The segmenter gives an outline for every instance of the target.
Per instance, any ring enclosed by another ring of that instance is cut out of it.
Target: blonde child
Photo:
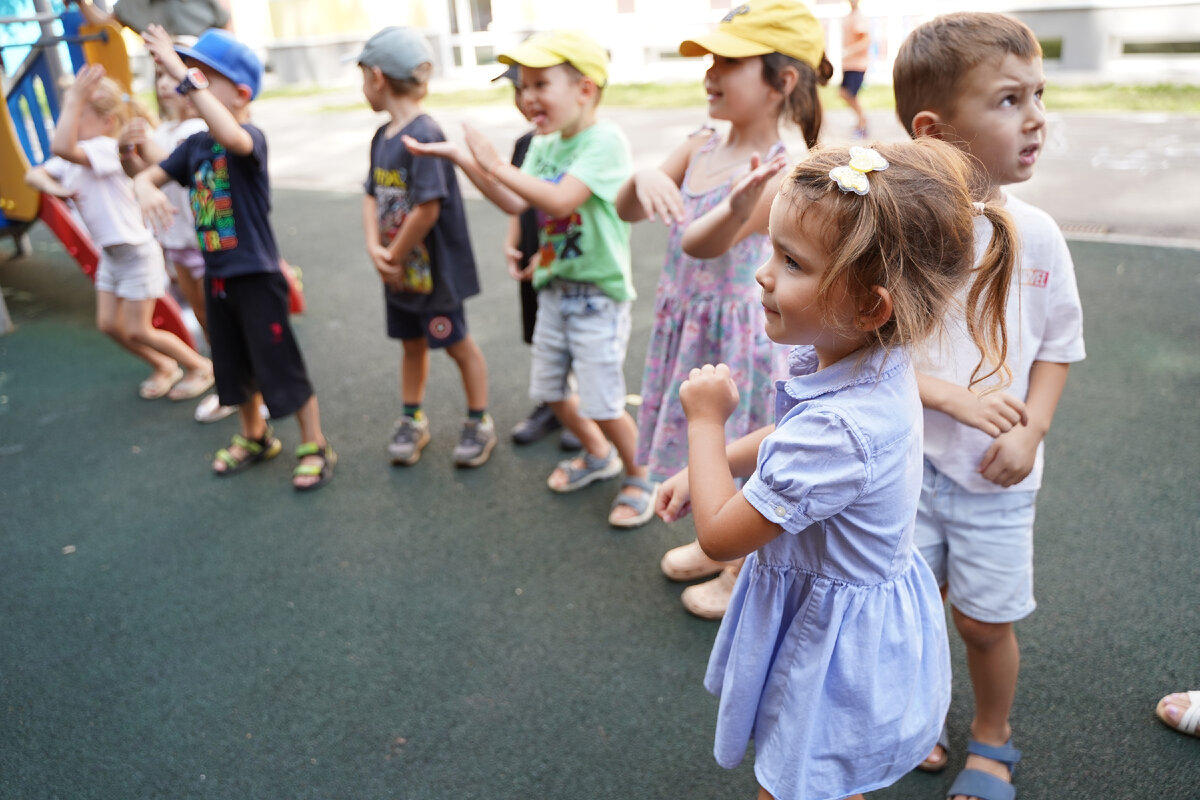
[[[519,65],[523,96],[537,131],[521,169],[512,166],[478,130],[466,130],[473,168],[496,185],[486,195],[511,215],[531,206],[539,212],[539,256],[517,276],[531,276],[538,295],[530,392],[532,400],[549,404],[562,424],[582,441],[584,452],[576,458],[560,462],[546,482],[553,492],[572,492],[624,473],[621,488],[610,509],[609,524],[623,529],[646,523],[652,515],[656,485],[647,480],[648,470],[636,463],[637,425],[625,409],[624,361],[630,328],[630,305],[635,296],[630,273],[629,226],[618,218],[614,205],[617,192],[632,171],[628,141],[615,125],[597,118],[597,109],[608,75],[608,55],[594,40],[582,33],[564,30],[536,34],[498,58],[502,63]],[[572,371],[578,382],[578,395],[572,393],[567,381]]]
[[[131,110],[143,116],[147,115],[99,65],[89,65],[80,70],[66,94],[50,147],[55,157],[30,170],[25,179],[35,189],[72,200],[101,254],[96,276],[97,328],[130,352],[150,364],[153,374],[139,385],[139,396],[145,399],[192,399],[213,386],[213,364],[172,333],[152,327],[154,302],[165,293],[167,278],[161,252],[144,222],[133,194],[131,181],[121,168],[116,136],[130,118]]]
[[[731,440],[767,425],[774,416],[774,379],[786,374],[786,350],[773,343],[762,328],[758,286],[752,276],[768,255],[767,218],[777,178],[744,219],[729,206],[732,185],[761,158],[772,169],[782,169],[786,154],[779,130],[781,117],[797,125],[810,145],[816,143],[822,120],[817,88],[833,70],[824,56],[823,28],[806,6],[796,0],[752,0],[742,13],[728,15],[711,34],[681,43],[680,52],[686,56],[712,55],[712,63],[704,76],[710,117],[730,123],[724,134],[706,128],[677,147],[658,168],[639,171],[622,187],[617,199],[618,212],[629,222],[658,217],[671,228],[666,261],[656,289],[654,321],[642,384],[637,458],[659,482],[683,468],[687,460],[686,422],[677,393],[692,368],[705,363],[727,363],[737,384],[747,388],[726,427]],[[686,588],[680,597],[687,611],[706,619],[722,618],[741,561],[726,565],[707,558],[695,541],[665,553],[660,568],[671,580],[688,581],[719,573],[716,579]],[[719,223],[731,219],[739,222],[728,248],[709,257],[692,257],[683,243],[712,252],[724,242],[714,246],[688,229],[695,222],[721,235]]]
[[[467,412],[452,459],[459,468],[484,465],[497,441],[494,424],[487,412],[488,375],[485,357],[468,330],[464,301],[480,291],[462,200],[453,166],[438,159],[421,157],[407,142],[444,142],[442,130],[422,108],[433,66],[431,49],[422,37],[410,28],[388,27],[370,37],[358,58],[363,77],[362,90],[373,110],[388,112],[389,119],[373,136],[363,204],[363,223],[367,251],[384,284],[387,335],[402,342],[401,383],[403,410],[387,447],[392,465],[414,465],[431,438],[428,419],[422,409],[432,349],[443,349],[457,364],[466,398]]]
[[[164,29],[153,25],[142,35],[154,60],[191,99],[208,128],[187,138],[162,162],[137,174],[134,192],[144,212],[160,230],[172,222],[176,209],[159,187],[171,181],[190,187],[197,237],[205,258],[206,309],[221,404],[237,406],[241,430],[211,461],[216,476],[228,477],[278,455],[283,448],[259,410],[264,401],[273,420],[296,413],[302,442],[295,451],[298,462],[292,474],[292,487],[299,491],[313,491],[331,480],[337,457],[321,429],[319,405],[289,319],[288,290],[270,220],[270,183],[267,168],[267,142],[261,130],[250,123],[250,108],[262,82],[263,66],[254,51],[224,30],[209,29],[190,47],[177,49]]]
[[[705,686],[720,697],[714,756],[723,767],[735,767],[753,738],[760,798],[843,798],[891,784],[920,762],[936,740],[950,697],[949,655],[943,613],[934,576],[913,548],[912,536],[921,480],[921,404],[908,350],[935,333],[973,269],[974,215],[983,213],[994,225],[993,239],[965,311],[980,349],[979,378],[991,374],[1005,358],[1004,298],[1013,263],[1012,222],[1000,207],[981,203],[968,158],[950,145],[931,140],[866,148],[818,149],[793,169],[773,203],[769,223],[773,254],[757,273],[768,336],[790,346],[791,378],[777,384],[777,422],[726,446],[724,424],[738,402],[738,389],[725,365],[697,367],[679,392],[689,424],[688,468],[663,484],[658,505],[660,516],[672,521],[690,505],[702,549],[717,561],[747,556],[711,654]]]
[[[1021,754],[1012,745],[1009,719],[1016,692],[1020,656],[1013,623],[1033,612],[1033,524],[1043,465],[1042,446],[1066,382],[1070,363],[1083,359],[1082,314],[1072,261],[1061,232],[1047,214],[1003,192],[1001,187],[1030,178],[1045,140],[1044,77],[1039,43],[1026,25],[1009,16],[987,13],[960,13],[939,17],[915,29],[900,47],[893,71],[899,119],[913,136],[942,138],[969,154],[987,185],[990,200],[1010,212],[1018,232],[1020,259],[1008,297],[1008,327],[1013,334],[1008,363],[1013,382],[1005,391],[979,395],[967,391],[975,350],[960,319],[949,327],[949,336],[931,343],[916,358],[924,416],[925,475],[915,541],[949,597],[955,626],[964,641],[975,704],[965,767],[951,788],[951,797],[1012,798],[1011,773]],[[945,735],[921,768],[934,772],[947,766],[949,744]],[[976,237],[985,242],[988,225],[980,220]]]
[[[156,65],[155,84],[160,124],[153,128],[144,119],[135,118],[126,126],[119,140],[122,164],[125,171],[131,178],[150,165],[160,162],[191,134],[207,129],[205,122],[197,116],[194,107],[187,98],[176,91],[177,82]],[[176,210],[176,216],[168,229],[155,232],[155,236],[162,248],[165,259],[171,264],[181,293],[193,312],[207,341],[207,325],[203,287],[204,265],[203,255],[198,248],[188,193],[185,188],[176,184],[170,184],[163,188]],[[220,405],[217,394],[213,392],[204,397],[195,410],[194,417],[198,422],[209,423],[221,420],[235,412],[237,407]]]

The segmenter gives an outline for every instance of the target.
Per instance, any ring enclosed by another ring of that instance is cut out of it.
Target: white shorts
[[[139,244],[124,244],[110,245],[102,248],[95,283],[96,290],[112,293],[119,298],[129,300],[157,299],[165,294],[168,282],[161,248],[155,240]]]
[[[585,418],[602,421],[616,419],[624,413],[626,389],[623,368],[631,325],[631,302],[614,300],[593,284],[556,279],[539,291],[537,317],[533,335],[530,395],[535,402],[557,402],[569,397],[568,377],[573,372],[577,381],[580,400],[579,413]]]
[[[925,461],[924,477],[913,542],[932,570],[940,586],[947,586],[947,597],[953,606],[968,617],[986,623],[1008,623],[1027,617],[1036,607],[1033,592],[1033,529],[1037,491],[1007,491],[991,493],[977,493],[966,490]]]

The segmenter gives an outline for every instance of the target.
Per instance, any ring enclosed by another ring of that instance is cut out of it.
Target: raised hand
[[[742,220],[749,219],[761,197],[764,188],[772,177],[786,167],[786,158],[782,153],[765,162],[761,162],[760,156],[755,152],[750,158],[750,171],[736,182],[729,196],[730,208],[735,218]]]
[[[177,81],[182,80],[188,69],[175,49],[175,45],[171,37],[163,27],[152,23],[141,35],[148,50],[156,63],[169,75]]]
[[[467,146],[479,167],[485,174],[492,175],[494,171],[502,162],[496,149],[489,139],[481,132],[469,124],[463,123],[464,135]]]
[[[687,380],[680,386],[680,400],[690,425],[705,422],[717,423],[723,426],[725,422],[737,407],[739,400],[739,393],[728,366],[722,363],[715,365],[707,364],[702,367],[692,369]]]
[[[406,134],[401,136],[401,140],[409,151],[415,155],[442,158],[457,163],[461,156],[461,152],[457,145],[449,141],[433,142],[421,142]]]

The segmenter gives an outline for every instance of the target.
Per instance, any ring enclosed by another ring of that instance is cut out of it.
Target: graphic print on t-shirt
[[[539,268],[549,269],[552,263],[559,259],[573,259],[581,257],[583,253],[580,247],[580,241],[582,234],[582,219],[577,210],[572,212],[570,217],[553,218],[539,210],[538,214],[539,226],[541,230],[539,255],[540,259]],[[558,184],[566,173],[560,172],[552,179],[546,179],[551,183]]]
[[[407,171],[402,168],[388,170],[377,166],[373,172],[374,190],[378,211],[381,242],[385,247],[392,242],[411,209],[411,203],[408,193]],[[433,291],[432,267],[428,250],[423,242],[419,242],[404,260],[403,291],[430,295]]]
[[[212,151],[213,157],[203,161],[194,173],[190,196],[199,248],[207,253],[236,248],[238,243],[231,198],[227,155],[224,146],[214,145]]]

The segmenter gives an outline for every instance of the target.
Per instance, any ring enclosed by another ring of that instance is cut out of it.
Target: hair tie
[[[866,174],[873,171],[882,171],[888,168],[889,164],[885,158],[872,148],[852,146],[849,150],[850,158],[848,165],[836,167],[829,171],[829,176],[838,186],[841,191],[847,193],[852,192],[861,196],[866,195],[869,191],[869,185]]]
[[[984,215],[986,211],[986,205],[982,202],[976,201],[971,203],[974,210],[974,215]]]
[[[131,96],[126,93],[121,93],[120,98],[123,103],[127,103],[131,102]]]

